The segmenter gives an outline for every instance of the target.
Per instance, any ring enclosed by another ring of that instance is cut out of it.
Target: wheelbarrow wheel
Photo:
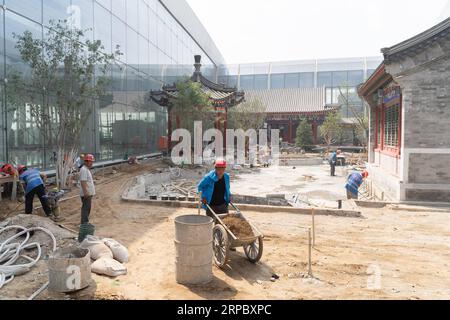
[[[248,245],[244,245],[243,248],[246,255],[248,259],[251,263],[256,263],[261,259],[263,252],[263,239],[259,236],[254,242]]]
[[[228,259],[229,253],[229,243],[228,236],[227,232],[223,226],[218,224],[213,229],[213,244],[214,258],[214,262],[217,267],[222,268],[226,265]]]

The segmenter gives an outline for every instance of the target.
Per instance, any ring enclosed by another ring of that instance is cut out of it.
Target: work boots
[[[47,217],[49,218],[53,221],[56,222],[60,222],[65,220],[64,218],[59,216],[55,216],[54,214],[51,214]]]
[[[48,216],[52,221],[56,222],[60,222],[66,220],[60,215],[60,211],[59,207],[53,209],[51,214]]]

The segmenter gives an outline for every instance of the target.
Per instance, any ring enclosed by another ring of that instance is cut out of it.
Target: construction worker
[[[79,170],[80,170],[84,164],[83,162],[85,157],[84,153],[83,155],[82,153],[75,161],[75,163],[78,171]]]
[[[18,178],[18,174],[16,170],[13,165],[6,163],[0,166],[0,177],[5,176],[3,177],[17,176]],[[9,183],[4,183],[4,194],[8,196],[12,194],[13,186],[13,182],[7,182]]]
[[[330,166],[331,176],[335,176],[335,170],[337,162],[337,156],[341,154],[341,151],[339,150],[336,151],[331,153],[329,158],[329,162]]]
[[[345,186],[347,193],[347,199],[358,199],[359,189],[363,182],[368,176],[369,175],[367,171],[363,171],[362,173],[356,172],[351,173],[348,178],[347,183]]]
[[[0,175],[5,176],[13,176],[17,173],[13,165],[6,163],[0,167]]]
[[[215,162],[215,169],[209,172],[201,181],[198,186],[198,192],[201,192],[203,206],[206,210],[206,214],[211,217],[213,217],[212,213],[206,205],[208,204],[216,214],[221,214],[228,213],[228,206],[230,202],[230,179],[229,174],[225,172],[227,167],[227,162],[223,159],[217,159]]]
[[[81,212],[81,224],[88,224],[92,205],[92,199],[95,194],[95,188],[92,174],[90,169],[93,167],[93,163],[95,162],[95,157],[91,154],[87,154],[84,158],[84,164],[80,170],[80,195],[82,203]]]
[[[33,214],[33,204],[34,196],[37,195],[42,205],[42,207],[47,217],[53,219],[52,211],[48,204],[46,196],[46,192],[44,182],[46,179],[46,175],[38,170],[36,169],[29,169],[23,165],[18,166],[19,180],[25,184],[25,214]]]

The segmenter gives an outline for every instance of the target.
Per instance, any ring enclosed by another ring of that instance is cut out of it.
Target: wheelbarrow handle
[[[218,223],[223,226],[229,235],[230,236],[234,239],[232,240],[237,240],[237,238],[231,231],[225,223],[224,224],[220,218],[209,205],[210,204],[206,204],[207,207],[211,212],[215,218],[216,219],[216,223]]]
[[[240,208],[237,208],[231,201],[230,204],[238,213],[240,213],[242,212],[238,209]]]
[[[198,215],[202,214],[201,213],[202,199],[202,192],[200,192],[202,191],[198,192],[199,197],[198,208]]]
[[[206,204],[207,208],[208,208],[215,218],[216,219],[220,221],[219,217],[218,216],[214,211],[209,205],[210,204]]]

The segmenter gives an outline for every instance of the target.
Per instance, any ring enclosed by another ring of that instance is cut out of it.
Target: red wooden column
[[[226,137],[227,128],[228,114],[228,108],[225,108],[225,114],[223,136],[223,142],[224,140],[223,149],[226,151],[227,138]],[[223,155],[226,156],[226,154]]]
[[[176,119],[176,123],[177,129],[181,129],[181,122],[179,114],[177,112]]]
[[[168,154],[170,154],[172,142],[172,107],[169,106],[167,109],[168,109],[168,135],[167,148]]]
[[[402,139],[402,129],[403,131],[402,125],[402,121],[403,113],[402,108],[403,110],[403,104],[402,95],[400,95],[399,111],[398,122],[398,154],[401,155]]]
[[[288,131],[288,141],[286,141],[290,143],[294,142],[292,141],[293,139],[292,130],[293,132],[292,128],[293,130],[292,125],[292,120],[293,119],[289,118]]]
[[[313,121],[312,126],[313,142],[315,144],[317,144],[318,140],[318,125],[316,121]]]

